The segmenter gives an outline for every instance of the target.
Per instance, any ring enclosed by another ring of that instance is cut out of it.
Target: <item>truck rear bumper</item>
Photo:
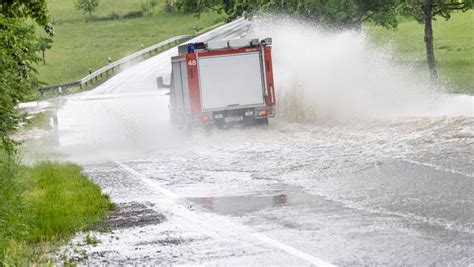
[[[206,125],[210,125],[215,124],[216,126],[220,126],[245,125],[253,125],[258,124],[258,120],[266,120],[275,116],[276,114],[274,107],[260,107],[256,108],[251,108],[237,109],[216,111],[204,113],[194,114],[193,117],[193,126]]]

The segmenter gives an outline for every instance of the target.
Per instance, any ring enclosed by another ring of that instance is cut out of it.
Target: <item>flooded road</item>
[[[131,68],[90,92],[68,97],[64,107],[58,111],[60,141],[59,152],[84,166],[86,173],[117,203],[118,209],[110,218],[110,233],[93,233],[99,244],[84,244],[84,234],[79,235],[59,253],[58,258],[64,256],[81,264],[167,264],[256,265],[445,265],[468,266],[474,264],[474,167],[473,163],[474,133],[473,97],[440,95],[441,102],[460,112],[421,113],[406,109],[402,115],[365,119],[347,119],[348,114],[357,112],[359,105],[338,118],[312,121],[289,119],[292,115],[280,110],[281,116],[271,122],[269,128],[258,128],[219,130],[187,136],[168,125],[167,96],[155,90],[154,77],[169,73],[169,56],[176,51],[171,50]],[[202,38],[238,37],[248,32],[247,22],[237,22]],[[286,60],[276,52],[276,62]],[[329,109],[315,111],[331,114]],[[282,107],[288,107],[287,103],[283,98]]]

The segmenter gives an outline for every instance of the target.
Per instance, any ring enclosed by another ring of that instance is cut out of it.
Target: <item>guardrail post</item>
[[[54,143],[55,145],[59,145],[60,144],[59,137],[58,122],[57,109],[55,108],[53,112],[52,120],[53,126],[53,133]]]

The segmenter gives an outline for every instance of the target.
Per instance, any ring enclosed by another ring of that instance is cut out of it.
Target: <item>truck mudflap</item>
[[[225,110],[193,114],[193,126],[209,126],[214,125],[219,128],[225,128],[234,126],[238,127],[242,126],[246,126],[263,125],[268,124],[268,118],[273,118],[276,114],[276,110],[272,107],[262,107],[258,108],[249,108],[243,109]]]

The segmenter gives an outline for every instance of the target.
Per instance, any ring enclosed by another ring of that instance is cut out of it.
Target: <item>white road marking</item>
[[[179,198],[180,197],[176,194],[164,188],[156,182],[148,178],[144,175],[140,173],[120,162],[116,161],[115,162],[115,163],[133,175],[137,177],[154,190],[169,198],[174,199],[175,199]]]
[[[220,222],[235,229],[239,230],[244,231],[252,237],[260,241],[273,247],[281,250],[296,257],[309,263],[316,266],[336,266],[332,264],[319,258],[304,252],[260,233],[258,233],[243,225],[229,220],[219,215]],[[145,174],[140,173],[129,167],[123,163],[116,161],[113,162],[131,174],[135,176],[155,191],[163,195],[172,200],[180,199],[180,196],[173,192],[163,187],[157,182],[151,179],[147,178]]]
[[[440,171],[448,172],[465,176],[474,178],[474,174],[470,173],[472,174],[465,173],[439,166],[434,164],[422,162],[417,161],[413,160],[403,159],[404,161],[409,163],[416,164],[433,168],[437,170],[442,170]]]

